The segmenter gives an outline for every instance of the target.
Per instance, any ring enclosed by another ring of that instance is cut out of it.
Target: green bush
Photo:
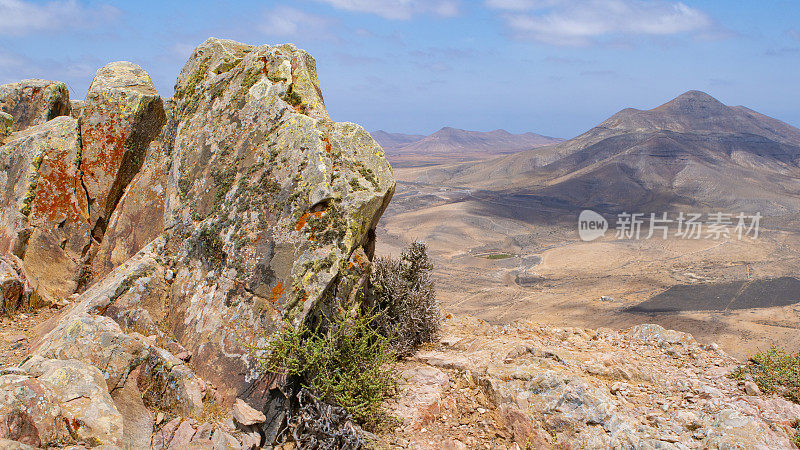
[[[309,390],[322,401],[345,408],[357,422],[369,429],[375,429],[387,418],[383,407],[384,401],[396,393],[397,381],[394,371],[395,355],[387,338],[379,333],[374,326],[376,315],[362,313],[358,308],[348,309],[340,307],[333,317],[328,317],[326,330],[285,324],[282,330],[274,335],[267,349],[267,355],[260,358],[266,371],[299,378],[302,386]]]
[[[266,372],[283,375],[297,382],[320,402],[342,407],[360,424],[369,430],[376,430],[389,419],[384,407],[387,399],[397,394],[398,381],[394,368],[398,355],[407,355],[421,344],[434,341],[438,335],[441,317],[431,278],[432,267],[424,244],[414,243],[398,260],[378,259],[374,264],[371,278],[372,294],[351,305],[343,304],[341,299],[335,302],[332,314],[319,313],[308,320],[319,324],[311,327],[306,323],[296,326],[287,321],[279,323],[278,330],[270,335],[267,346],[263,347],[250,346],[251,352],[262,364]]]
[[[438,338],[441,322],[441,314],[431,276],[432,266],[424,243],[415,242],[401,255],[400,259],[379,258],[374,262],[371,279],[372,293],[372,300],[381,314],[377,322],[378,327],[383,335],[388,337],[396,353],[400,356],[408,356],[423,344],[433,342]]]
[[[747,364],[740,367],[734,372],[733,377],[742,380],[750,378],[757,384],[761,391],[768,394],[775,393],[783,396],[795,402],[800,403],[800,352],[792,354],[773,346],[769,351],[758,353],[751,357]]]

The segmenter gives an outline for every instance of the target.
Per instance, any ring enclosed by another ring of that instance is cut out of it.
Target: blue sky
[[[704,90],[727,104],[743,105],[800,127],[800,1],[640,0],[379,0],[193,1],[0,0],[0,83],[35,77],[67,81],[73,98],[83,98],[95,70],[111,60],[131,60],[148,70],[163,97],[172,96],[174,81],[192,49],[211,35],[254,44],[293,42],[315,56],[326,104],[334,120],[357,122],[372,130],[428,134],[444,126],[485,131],[501,128],[514,132],[530,131],[566,138],[580,134],[624,107],[652,108],[690,89]]]

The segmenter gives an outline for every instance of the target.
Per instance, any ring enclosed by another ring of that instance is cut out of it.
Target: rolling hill
[[[488,132],[469,131],[449,127],[445,127],[428,136],[410,135],[377,131],[371,134],[383,148],[392,164],[398,167],[407,167],[437,165],[458,162],[486,160],[493,157],[536,148],[560,142],[563,140],[533,133],[513,134],[503,130],[496,130]]]
[[[392,133],[381,130],[378,130],[370,133],[372,136],[381,146],[386,152],[391,153],[405,146],[413,143],[425,138],[425,135]]]

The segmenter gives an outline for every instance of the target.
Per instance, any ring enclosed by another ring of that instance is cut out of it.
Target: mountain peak
[[[704,92],[695,90],[691,90],[654,109],[656,111],[669,112],[694,115],[705,115],[713,113],[718,113],[728,109],[728,107],[710,95]]]

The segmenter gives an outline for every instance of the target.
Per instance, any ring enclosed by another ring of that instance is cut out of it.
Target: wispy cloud
[[[53,1],[46,3],[37,3],[20,0],[0,0],[0,35],[8,35],[19,36],[41,31],[56,32],[68,30],[92,28],[106,24],[117,18],[120,12],[117,8],[106,4],[97,5],[90,8],[82,5],[75,0],[67,0]]]
[[[786,35],[791,38],[796,40],[800,40],[800,30],[799,32],[797,28],[792,28],[786,31]]]
[[[306,37],[331,38],[330,27],[333,23],[332,19],[308,13],[301,10],[285,6],[279,6],[264,12],[264,20],[260,21],[259,29],[265,34],[274,36],[289,37],[293,37],[302,36]]]
[[[579,58],[570,58],[559,56],[549,56],[543,59],[548,63],[563,65],[571,66],[584,65],[592,64],[594,62]]]
[[[633,0],[486,0],[486,5],[491,8],[503,11],[503,17],[507,25],[516,37],[556,45],[578,46],[589,45],[608,38],[629,35],[665,36],[685,33],[695,33],[706,32],[712,28],[713,22],[706,14],[681,2],[658,0],[653,1]]]
[[[451,17],[457,15],[459,11],[459,4],[458,0],[316,0],[328,4],[336,8],[349,11],[375,14],[386,19],[397,20],[404,20],[409,19],[418,14],[431,14],[442,17]]]

